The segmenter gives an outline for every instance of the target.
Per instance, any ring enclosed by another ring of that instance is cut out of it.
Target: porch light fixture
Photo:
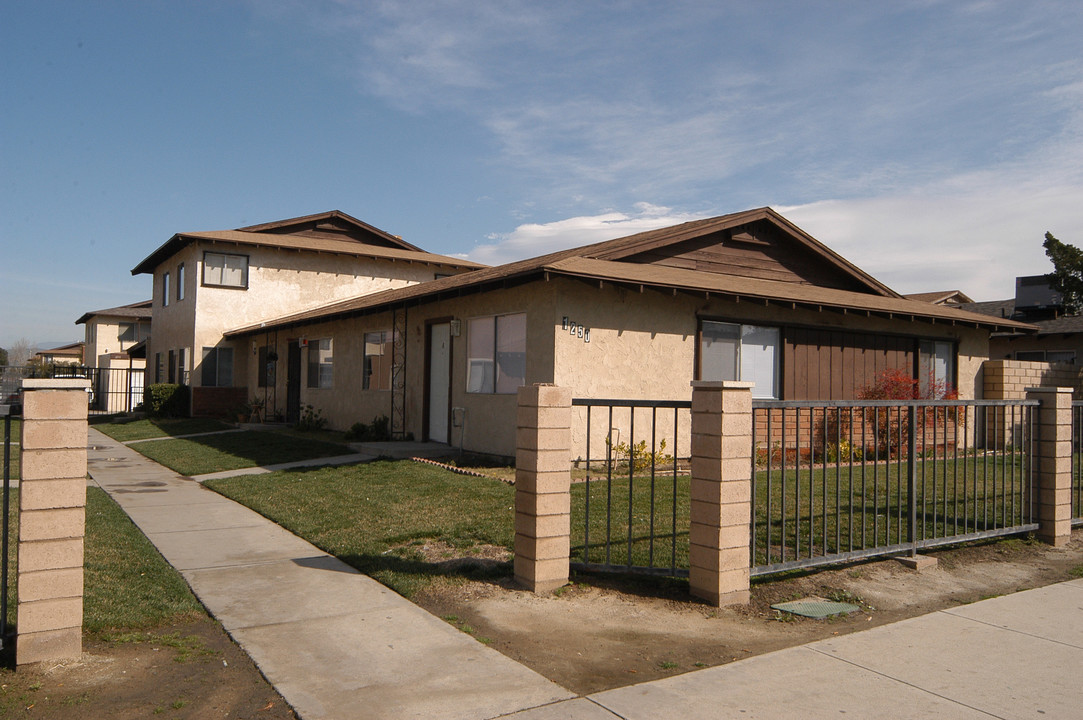
[[[453,337],[459,337],[461,334],[461,319],[452,319],[450,322],[450,335]]]

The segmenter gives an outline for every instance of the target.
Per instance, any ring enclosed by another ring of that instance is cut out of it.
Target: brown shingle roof
[[[948,290],[946,291],[941,291],[905,294],[905,297],[910,299],[937,304],[941,304],[950,299],[955,298],[957,303],[971,303],[974,301],[959,290]]]
[[[873,314],[962,324],[1010,332],[1034,330],[1032,326],[1004,319],[996,319],[946,306],[905,299],[800,231],[799,241],[816,250],[871,288],[867,293],[639,263],[615,261],[646,248],[683,240],[760,219],[769,219],[787,230],[797,229],[768,208],[689,223],[553,253],[547,255],[351,299],[255,325],[238,328],[226,333],[228,337],[380,311],[397,305],[420,303],[554,274],[654,288],[671,288],[678,291],[700,291],[729,297]]]
[[[152,300],[147,300],[122,306],[100,310],[90,311],[82,315],[79,319],[75,321],[75,324],[84,324],[93,317],[100,316],[120,317],[151,320],[152,311],[151,308],[152,304]]]
[[[486,266],[471,261],[426,252],[394,236],[365,224],[337,211],[232,230],[180,233],[176,234],[131,270],[132,274],[152,273],[157,266],[192,242],[202,240],[240,245],[271,247],[415,262],[461,269],[474,269]],[[291,234],[284,231],[295,225],[314,222],[321,219],[345,219],[371,235],[373,240],[385,240],[387,245],[363,242],[357,240],[304,234]]]

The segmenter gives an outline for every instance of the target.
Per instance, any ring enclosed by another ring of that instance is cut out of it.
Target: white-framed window
[[[468,364],[467,393],[509,394],[517,392],[517,388],[525,384],[526,330],[526,313],[504,315],[473,318],[468,322]]]
[[[242,255],[209,252],[205,252],[203,260],[203,273],[202,284],[206,286],[241,288],[248,288],[248,256]]]
[[[177,266],[177,275],[176,282],[177,286],[176,291],[176,297],[177,301],[181,301],[184,299],[185,289],[185,266],[183,262]]]
[[[163,307],[168,306],[170,301],[170,273],[166,271],[163,275],[162,286],[162,303]]]
[[[951,341],[921,340],[919,344],[919,367],[918,372],[919,390],[922,398],[941,399],[955,389],[955,344]]]
[[[321,338],[323,339],[310,340],[308,344],[308,358],[307,387],[312,388],[333,388],[333,342],[331,338]]]
[[[778,399],[780,334],[779,328],[705,320],[701,322],[699,348],[699,379],[706,381],[736,380],[755,383],[751,393],[754,398]]]
[[[364,334],[362,382],[362,389],[371,390],[391,390],[391,385],[393,352],[392,331],[379,331]]]
[[[233,371],[233,349],[229,347],[203,347],[202,351],[201,384],[207,387],[231,387]]]

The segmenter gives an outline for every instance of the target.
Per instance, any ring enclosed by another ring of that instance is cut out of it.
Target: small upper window
[[[213,286],[248,288],[248,256],[205,252],[203,264],[203,284]]]
[[[166,271],[163,275],[162,294],[162,306],[168,306],[170,301],[170,273]]]
[[[184,299],[185,287],[185,265],[182,263],[178,265],[176,282],[177,286],[176,291],[176,298],[179,302]]]
[[[308,346],[308,363],[307,386],[311,388],[333,388],[333,343],[330,337],[317,340],[310,340]]]

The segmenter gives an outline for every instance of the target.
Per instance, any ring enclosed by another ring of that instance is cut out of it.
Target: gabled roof
[[[106,309],[91,311],[83,314],[79,319],[75,321],[75,324],[84,324],[94,317],[99,316],[117,317],[150,320],[152,315],[152,300],[145,300],[137,303]]]
[[[428,253],[398,238],[337,211],[324,213],[240,228],[235,230],[178,233],[132,269],[132,274],[152,273],[156,267],[192,242],[205,241],[237,245],[260,246],[406,261],[445,266],[460,269],[477,269],[484,265],[456,258]]]
[[[55,355],[72,356],[76,356],[82,359],[85,345],[86,344],[82,341],[72,343],[54,348],[42,350],[35,353],[35,356]]]
[[[967,304],[975,302],[969,296],[958,290],[941,291],[905,294],[905,298],[936,304]]]
[[[845,312],[943,322],[1012,332],[1033,330],[1032,326],[1005,319],[998,320],[957,309],[903,298],[790,224],[770,208],[761,209],[698,221],[572,249],[409,286],[366,295],[227,332],[227,337],[314,323],[336,318],[379,312],[395,306],[418,304],[558,275],[634,287],[701,293],[732,299],[795,307],[828,308]],[[768,221],[787,232],[796,231],[793,239],[866,288],[864,292],[629,261],[637,253],[760,220]]]

